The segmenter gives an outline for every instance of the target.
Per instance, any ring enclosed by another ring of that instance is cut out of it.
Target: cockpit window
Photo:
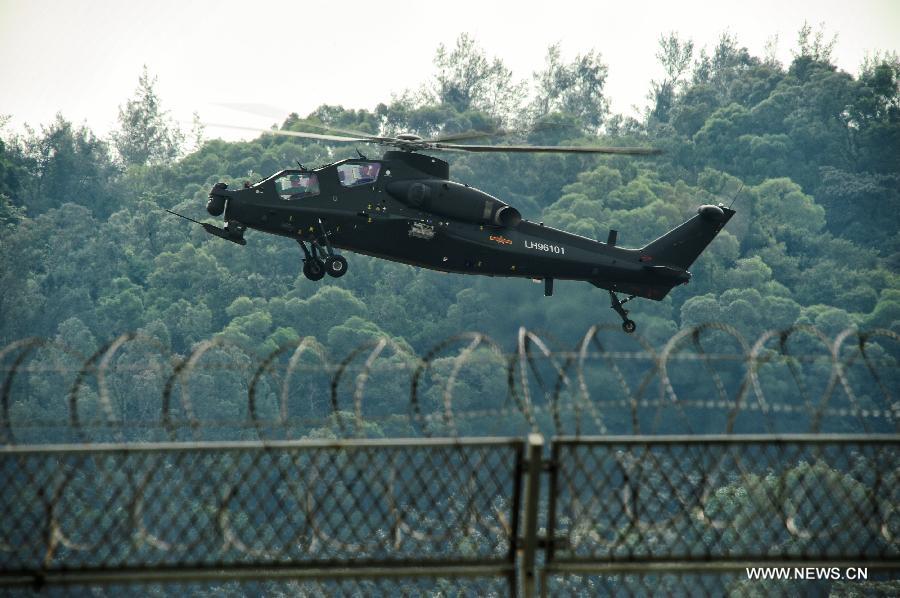
[[[319,194],[319,183],[316,175],[309,173],[292,173],[278,177],[275,181],[276,190],[281,198],[287,200],[293,200],[315,196]]]
[[[338,177],[342,186],[349,187],[374,183],[377,180],[380,169],[380,163],[375,162],[355,163],[351,162],[338,165]]]

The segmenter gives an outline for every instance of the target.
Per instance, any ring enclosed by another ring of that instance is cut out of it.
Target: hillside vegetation
[[[526,218],[600,240],[617,228],[620,246],[641,246],[688,218],[701,203],[733,202],[738,213],[693,267],[694,279],[662,302],[636,301],[631,305],[642,334],[657,344],[684,327],[710,320],[728,322],[751,339],[766,329],[809,323],[832,335],[849,326],[900,330],[900,93],[897,55],[875,55],[853,75],[832,64],[830,44],[804,28],[790,65],[752,55],[728,34],[713,48],[700,51],[672,34],[660,39],[659,58],[667,77],[650,83],[649,102],[642,119],[610,114],[603,88],[608,70],[598,51],[565,60],[558,45],[548,49],[546,64],[526,83],[516,82],[500,59],[490,58],[465,34],[453,48],[439,48],[432,81],[368,110],[324,105],[303,119],[293,114],[280,126],[299,131],[309,122],[375,133],[410,131],[423,135],[478,130],[517,130],[525,142],[654,146],[666,150],[662,157],[642,158],[541,155],[450,155],[452,178],[484,190],[517,207]],[[227,243],[163,212],[166,207],[202,220],[208,189],[219,180],[236,186],[296,164],[317,165],[356,155],[354,148],[268,135],[246,142],[225,142],[179,131],[167,118],[152,77],[144,71],[134,97],[121,106],[119,130],[106,140],[60,116],[39,130],[5,137],[0,146],[0,315],[0,344],[31,335],[55,339],[87,354],[121,332],[138,330],[157,339],[171,352],[185,355],[199,341],[219,335],[260,354],[309,335],[339,357],[370,338],[386,335],[420,353],[445,336],[478,329],[511,346],[518,326],[548,331],[567,348],[596,322],[619,323],[604,292],[584,283],[560,282],[552,299],[527,280],[446,275],[351,254],[348,276],[313,284],[302,276],[300,249],[291,241],[250,231],[246,248]]]

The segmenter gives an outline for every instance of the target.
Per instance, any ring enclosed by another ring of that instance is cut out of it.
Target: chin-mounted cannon
[[[223,214],[226,206],[227,196],[219,192],[227,190],[227,184],[222,182],[217,182],[210,192],[206,207],[209,214],[217,217]]]

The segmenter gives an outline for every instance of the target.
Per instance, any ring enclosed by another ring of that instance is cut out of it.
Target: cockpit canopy
[[[351,161],[337,165],[338,178],[342,186],[349,187],[374,183],[378,178],[381,168],[381,163],[377,162],[360,162]]]
[[[314,173],[298,171],[285,171],[274,179],[275,188],[281,198],[287,200],[292,200],[315,196],[319,194],[319,184],[317,175]]]

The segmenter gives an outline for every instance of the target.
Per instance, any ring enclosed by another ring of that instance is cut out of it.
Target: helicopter
[[[693,217],[640,249],[617,247],[617,230],[610,230],[605,243],[527,220],[515,207],[479,189],[451,180],[448,162],[423,152],[541,152],[609,154],[648,156],[662,153],[655,148],[460,144],[487,133],[471,132],[425,139],[410,132],[381,137],[327,126],[328,134],[273,129],[262,132],[326,141],[375,144],[390,147],[380,159],[369,159],[363,154],[312,169],[303,166],[282,170],[256,183],[233,189],[219,181],[209,193],[206,209],[211,216],[224,218],[223,228],[170,212],[199,224],[212,235],[244,246],[247,228],[294,239],[303,253],[303,276],[312,281],[346,275],[349,265],[338,249],[449,273],[528,278],[544,282],[544,295],[552,296],[555,279],[585,281],[609,293],[612,308],[621,318],[624,332],[634,333],[636,325],[623,305],[637,297],[660,301],[675,287],[688,283],[692,274],[687,270],[736,212],[722,204],[700,206]]]

